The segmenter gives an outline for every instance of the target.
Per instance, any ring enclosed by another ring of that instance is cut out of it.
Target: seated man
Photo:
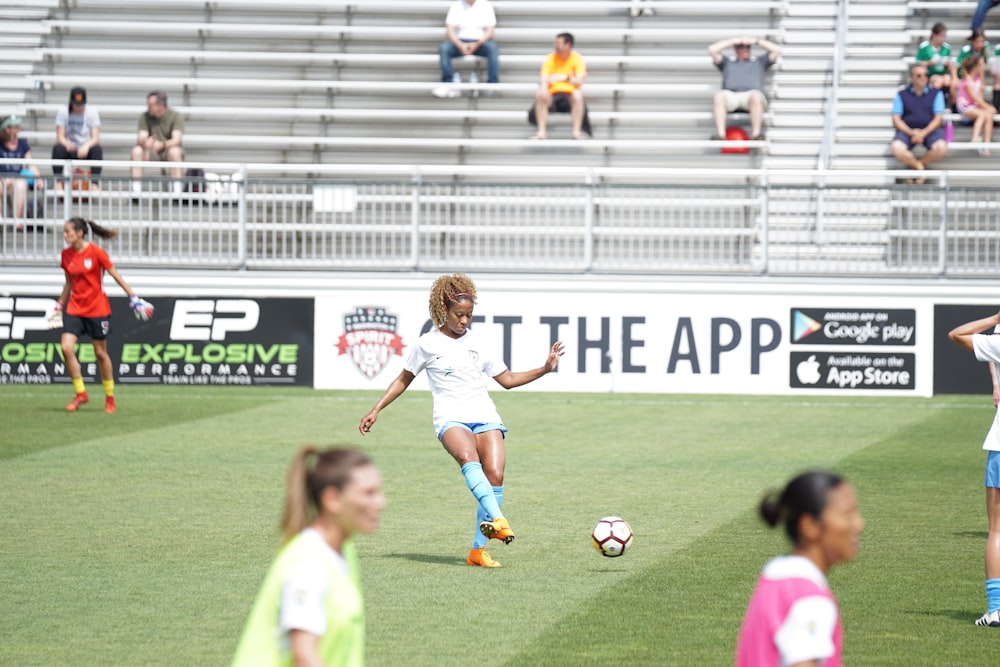
[[[922,64],[913,64],[910,69],[911,85],[899,91],[894,98],[892,113],[892,120],[896,133],[890,145],[893,156],[909,168],[916,170],[924,170],[928,164],[944,157],[947,153],[947,143],[942,125],[945,108],[943,92],[929,87],[926,67]],[[921,159],[916,158],[912,150],[916,144],[923,144],[927,150]],[[907,181],[919,184],[925,183],[924,177]]]
[[[531,139],[542,140],[547,139],[547,120],[549,112],[569,112],[571,116],[573,139],[582,139],[584,134],[592,136],[583,95],[581,89],[587,75],[585,63],[581,55],[573,51],[574,41],[573,35],[569,33],[560,33],[556,38],[554,44],[554,52],[548,56],[541,66],[539,87],[535,96],[533,114],[529,113],[529,121],[537,126],[537,132]]]
[[[449,83],[461,83],[461,76],[453,70],[452,59],[460,56],[473,55],[486,58],[488,83],[499,83],[499,66],[498,47],[493,38],[497,22],[494,10],[488,0],[456,0],[449,10],[445,19],[447,39],[439,47],[440,62],[442,81]],[[435,89],[435,95],[446,97],[456,97],[460,95],[460,91],[450,88]]]
[[[167,97],[164,91],[153,91],[147,95],[147,111],[141,114],[138,125],[137,145],[132,148],[131,161],[160,161],[183,162],[184,152],[181,145],[184,128],[184,120],[181,114],[167,107]],[[173,167],[170,171],[173,182],[173,191],[178,193],[183,192],[183,167]],[[131,175],[133,192],[141,192],[142,167],[132,167],[130,171]]]
[[[749,111],[751,127],[750,140],[762,139],[763,114],[766,108],[766,99],[763,92],[765,71],[776,62],[781,53],[781,47],[765,39],[750,37],[736,37],[714,43],[707,48],[714,64],[723,74],[722,90],[713,95],[713,115],[715,126],[715,139],[725,138],[726,114],[738,111]],[[767,57],[762,59],[750,56],[752,45],[759,45],[767,51]],[[731,46],[735,49],[736,58],[726,58],[721,51]]]
[[[96,109],[87,106],[87,91],[81,87],[76,87],[71,90],[67,110],[58,110],[55,120],[57,142],[52,151],[52,160],[73,159],[103,161],[103,152],[100,143],[100,118]],[[102,170],[99,164],[91,167],[91,175],[99,176]],[[53,165],[53,172],[59,177],[63,172],[63,165]],[[57,180],[57,188],[63,187],[63,181]],[[91,189],[95,189],[98,183],[90,183]]]

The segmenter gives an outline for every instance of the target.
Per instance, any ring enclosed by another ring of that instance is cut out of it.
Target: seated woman
[[[18,136],[21,129],[21,119],[13,114],[0,119],[0,158],[25,158],[28,162],[24,164],[0,164],[0,180],[3,186],[5,204],[9,201],[13,201],[13,213],[15,228],[19,231],[23,228],[22,221],[24,217],[28,186],[28,178],[34,177],[34,187],[39,190],[44,186],[39,170],[30,161],[32,157],[30,146],[26,140]]]

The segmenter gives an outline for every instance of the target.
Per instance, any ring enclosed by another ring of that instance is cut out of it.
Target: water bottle
[[[947,143],[952,143],[954,138],[954,126],[950,120],[946,120],[944,129],[945,133],[945,139]]]

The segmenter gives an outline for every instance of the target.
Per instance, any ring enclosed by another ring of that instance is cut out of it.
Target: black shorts
[[[76,335],[79,339],[82,335],[86,335],[95,340],[103,340],[109,335],[111,330],[110,315],[96,318],[84,318],[67,314],[64,314],[63,321],[63,331],[69,333]]]
[[[571,94],[567,93],[560,92],[552,94],[549,107],[549,112],[570,113],[572,108],[571,101]]]

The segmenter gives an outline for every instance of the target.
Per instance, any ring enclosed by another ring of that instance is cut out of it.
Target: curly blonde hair
[[[470,277],[460,273],[449,275],[443,275],[437,278],[431,287],[429,303],[429,313],[435,327],[441,327],[445,323],[449,304],[468,297],[475,305],[477,299],[476,286]]]

